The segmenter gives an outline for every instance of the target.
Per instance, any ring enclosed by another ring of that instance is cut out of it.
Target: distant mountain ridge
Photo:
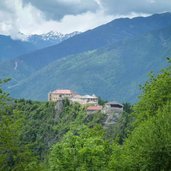
[[[153,31],[134,39],[120,42],[118,46],[113,45],[95,50],[85,52],[58,60],[43,68],[18,84],[14,87],[11,87],[12,93],[15,97],[35,99],[47,99],[48,92],[57,88],[68,88],[76,91],[82,94],[86,93],[95,94],[109,100],[114,100],[134,102],[139,93],[139,85],[144,83],[147,79],[148,73],[152,71],[156,74],[159,70],[167,65],[166,58],[167,56],[171,56],[171,27],[167,28]]]
[[[147,17],[137,17],[132,19],[126,18],[113,20],[113,21],[104,25],[98,27],[92,30],[82,33],[63,41],[60,44],[49,47],[39,50],[35,51],[32,53],[20,56],[17,60],[22,60],[23,62],[34,70],[35,70],[39,69],[56,60],[64,57],[70,55],[80,53],[86,51],[95,49],[115,43],[117,44],[117,42],[133,38],[139,35],[141,35],[151,31],[164,28],[171,25],[171,14],[169,13],[166,13],[162,14],[157,14]]]
[[[80,32],[76,31],[68,34],[64,34],[57,32],[51,31],[45,34],[35,35],[37,34],[28,36],[27,41],[31,43],[35,46],[38,48],[36,49],[40,49],[50,46],[61,43],[61,42],[78,34],[80,34]]]
[[[36,50],[50,46],[61,43],[63,41],[76,35],[80,33],[81,32],[76,32],[78,31],[68,34],[62,34],[58,32],[54,32],[52,31],[50,32],[45,34],[39,35],[31,35],[27,36],[20,33],[25,39],[24,40],[16,39],[11,38],[10,36],[0,35],[0,61],[4,61],[15,58],[15,57],[19,56],[32,52]]]
[[[32,43],[19,40],[14,40],[9,36],[0,35],[0,62],[3,61],[8,60],[21,55],[24,54],[34,51],[37,49]]]
[[[46,100],[48,91],[58,88],[69,88],[81,93],[94,93],[106,99],[114,99],[120,101],[127,101],[134,102],[139,91],[139,84],[142,84],[147,78],[147,74],[151,71],[158,72],[162,67],[166,66],[165,58],[170,55],[171,56],[171,13],[165,13],[161,14],[157,14],[147,17],[138,17],[131,19],[118,19],[89,31],[76,35],[56,45],[47,48],[41,49],[6,62],[0,65],[0,76],[6,76],[14,78],[8,90],[11,92],[14,97]]]

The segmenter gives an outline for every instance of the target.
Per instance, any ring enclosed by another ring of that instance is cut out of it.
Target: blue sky
[[[41,34],[46,33],[50,31],[55,31],[63,33],[69,33],[75,31],[85,31],[93,28],[117,18],[124,17],[147,16],[156,13],[171,12],[171,0],[0,0],[0,34],[10,35],[14,38],[23,38],[19,32],[29,35],[30,34]]]

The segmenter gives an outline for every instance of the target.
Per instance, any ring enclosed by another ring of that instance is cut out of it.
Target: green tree
[[[1,87],[0,89],[0,170],[5,171],[18,171],[29,170],[33,170],[38,167],[37,166],[37,161],[35,157],[33,156],[31,151],[28,147],[28,145],[21,142],[22,130],[25,122],[25,118],[23,116],[20,111],[14,109],[14,101],[9,97],[8,93],[4,92]],[[0,81],[0,86],[4,83],[8,81],[6,80],[2,80],[4,81]]]
[[[171,66],[169,66],[169,67],[165,69],[156,77],[152,75],[151,76],[150,80],[142,87],[142,91],[143,91],[139,101],[133,108],[136,121],[135,125],[140,123],[140,122],[148,119],[152,116],[156,115],[156,114],[158,111],[158,109],[165,105],[171,98]]]
[[[107,104],[107,100],[104,100],[100,97],[98,97],[98,104],[103,106],[106,102]]]
[[[106,168],[108,161],[108,157],[110,152],[109,148],[109,144],[103,139],[103,133],[101,129],[99,127],[91,128],[92,129],[85,127],[79,131],[74,133],[70,132],[67,133],[64,137],[62,141],[58,143],[53,146],[49,158],[50,170],[55,171],[55,170],[64,171],[73,171],[77,170],[86,171],[104,171]]]
[[[124,150],[126,153],[128,157],[130,165],[128,168],[130,167],[130,170],[147,170],[152,171],[171,170],[171,116],[171,104],[169,101],[167,104],[157,111],[156,116],[155,116],[143,122],[136,128],[135,129],[127,140],[125,144]]]
[[[124,112],[129,113],[127,114],[131,114],[133,111],[132,107],[133,107],[130,103],[126,102],[127,103],[123,103],[123,108]]]
[[[150,80],[145,85],[143,88],[143,92],[138,103],[134,107],[133,118],[134,116],[133,129],[124,143],[123,146],[114,144],[113,151],[109,165],[109,170],[141,170],[158,171],[162,170],[164,171],[171,170],[171,123],[171,70],[170,66],[165,69],[156,77],[152,76]]]

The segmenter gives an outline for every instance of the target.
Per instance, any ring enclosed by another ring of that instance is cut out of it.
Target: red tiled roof
[[[70,90],[64,89],[66,90],[62,89],[58,89],[60,90],[55,90],[51,93],[60,94],[69,94],[67,95],[72,94],[74,93]]]
[[[87,109],[87,111],[98,111],[102,110],[102,106],[89,106]]]

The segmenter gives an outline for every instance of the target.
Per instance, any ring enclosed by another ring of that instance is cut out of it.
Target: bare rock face
[[[55,105],[55,109],[56,113],[54,120],[57,121],[59,120],[60,115],[63,111],[64,107],[63,101],[62,100],[58,100]]]
[[[117,102],[108,102],[110,103],[106,103],[102,111],[102,113],[104,113],[107,117],[105,123],[104,122],[105,126],[106,126],[114,124],[118,121],[121,116],[121,115],[123,112],[123,105]]]
[[[57,113],[61,113],[62,112],[64,107],[63,102],[63,100],[59,100],[56,102],[55,109]]]
[[[111,113],[106,113],[106,117],[107,116],[105,121],[104,124],[106,126],[113,125],[118,121],[121,116],[122,113],[121,113],[109,112]]]

